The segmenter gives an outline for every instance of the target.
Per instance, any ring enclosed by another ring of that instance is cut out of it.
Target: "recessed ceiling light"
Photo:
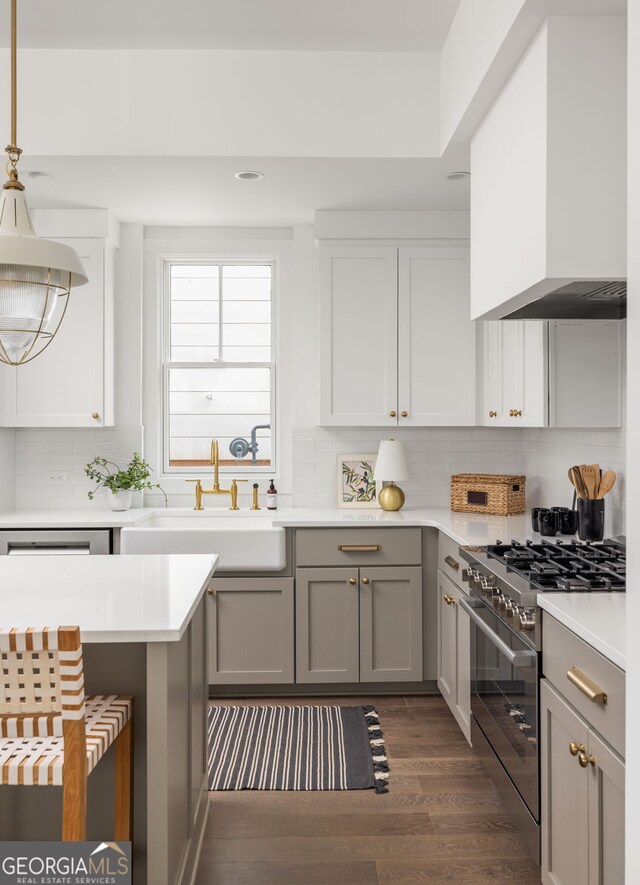
[[[454,171],[446,173],[444,177],[448,180],[453,181],[457,181],[465,179],[470,176],[470,172],[466,171]]]
[[[34,169],[23,169],[22,174],[27,177],[36,180],[34,179],[53,178],[53,173],[47,171]]]
[[[242,171],[235,173],[235,178],[246,181],[250,181],[262,179],[264,176],[262,172],[247,170],[249,171]]]

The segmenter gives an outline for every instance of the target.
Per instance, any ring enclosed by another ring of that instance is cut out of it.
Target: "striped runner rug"
[[[378,714],[373,706],[210,706],[208,716],[208,757],[209,789],[213,791],[238,790],[351,790],[374,789],[378,792],[388,792],[389,769]]]

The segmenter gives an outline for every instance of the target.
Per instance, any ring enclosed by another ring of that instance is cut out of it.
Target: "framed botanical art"
[[[358,508],[369,509],[378,508],[376,484],[374,477],[376,454],[348,454],[337,456],[337,508]]]

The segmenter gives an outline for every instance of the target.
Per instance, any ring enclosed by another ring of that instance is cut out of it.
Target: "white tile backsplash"
[[[626,454],[624,430],[578,430],[485,428],[452,428],[359,430],[340,428],[296,427],[293,433],[293,506],[336,506],[336,463],[338,454],[377,451],[379,440],[392,437],[403,440],[409,466],[410,480],[402,484],[409,506],[450,506],[450,474],[464,472],[521,473],[527,476],[527,506],[567,506],[571,504],[572,490],[567,477],[568,467],[581,463],[599,463],[603,469],[614,469],[618,475],[617,485],[607,497],[607,534],[625,534],[624,483]]]
[[[84,466],[99,455],[113,461],[121,467],[125,467],[135,451],[142,452],[142,426],[136,427],[59,429],[38,430],[17,428],[15,439],[15,510],[79,509],[105,505],[107,493],[102,490],[96,496],[94,502],[90,501],[87,493],[96,485],[84,475]],[[47,472],[52,469],[68,472],[68,482],[64,485],[47,485]],[[134,506],[141,504],[141,495]]]

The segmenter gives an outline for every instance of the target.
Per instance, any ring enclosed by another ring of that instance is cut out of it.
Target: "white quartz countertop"
[[[623,670],[626,669],[625,636],[626,594],[622,593],[563,593],[539,594],[537,599],[540,607],[551,615]]]
[[[193,615],[215,569],[217,555],[183,554],[179,555],[78,556],[0,556],[0,627],[7,628],[80,625],[82,642],[166,642],[179,640]]]
[[[23,529],[44,529],[53,528],[80,529],[113,528],[136,525],[156,510],[139,508],[123,511],[113,511],[109,508],[95,507],[87,507],[74,510],[48,510],[0,511],[0,530]]]
[[[452,512],[448,507],[404,508],[400,511],[392,512],[377,510],[355,510],[327,508],[308,509],[296,508],[279,510],[274,514],[273,525],[296,528],[315,527],[366,527],[372,525],[379,527],[433,527],[443,532],[461,545],[480,545],[494,543],[498,538],[506,542],[512,539],[523,540],[538,536],[533,534],[529,514],[507,517]]]

